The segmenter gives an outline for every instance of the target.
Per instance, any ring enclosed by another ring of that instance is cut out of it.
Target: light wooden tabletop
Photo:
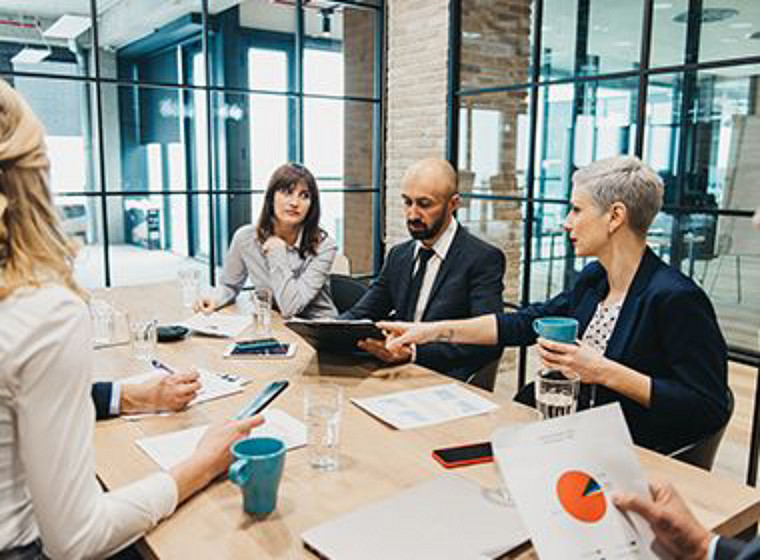
[[[275,318],[273,328],[278,339],[298,342],[297,354],[291,359],[255,360],[227,360],[221,356],[229,340],[197,337],[158,346],[157,357],[178,369],[196,367],[241,374],[252,380],[243,393],[203,404],[170,416],[147,416],[135,422],[122,418],[99,422],[96,430],[97,474],[108,489],[124,485],[159,468],[133,443],[136,439],[203,424],[221,417],[229,417],[273,379],[288,379],[292,384],[273,405],[303,420],[303,386],[328,379],[345,387],[346,395],[341,426],[340,469],[334,472],[316,472],[308,465],[305,448],[288,452],[276,511],[264,520],[257,520],[243,513],[240,489],[227,481],[218,481],[189,500],[145,538],[144,549],[159,558],[299,558],[312,556],[303,547],[300,534],[312,526],[445,472],[431,457],[432,449],[488,439],[496,428],[509,423],[535,421],[537,412],[489,393],[470,388],[501,405],[495,412],[421,429],[397,432],[349,403],[347,398],[368,396],[452,381],[446,377],[413,365],[391,368],[362,367],[319,363],[313,350]],[[760,492],[646,450],[638,452],[649,477],[673,481],[703,524],[725,535],[736,535],[760,519]],[[153,316],[165,325],[189,316],[181,306],[181,296],[176,283],[103,290],[96,295],[133,315]],[[147,365],[134,359],[128,345],[95,350],[95,379],[118,379],[146,371]],[[500,485],[493,463],[462,468],[457,473],[495,489]],[[231,311],[250,313],[246,294]],[[531,559],[533,552],[524,548],[510,557]]]

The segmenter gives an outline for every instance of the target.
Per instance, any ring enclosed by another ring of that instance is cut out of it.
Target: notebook
[[[331,560],[383,560],[392,559],[439,560],[443,558],[455,558],[459,560],[482,560],[496,558],[527,541],[528,536],[515,507],[498,489],[486,489],[471,481],[454,474],[446,474],[412,487],[390,497],[330,520],[304,532],[301,536],[306,547]]]

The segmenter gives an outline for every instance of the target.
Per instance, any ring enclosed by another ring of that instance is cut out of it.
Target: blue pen
[[[174,374],[175,370],[169,366],[158,360],[154,358],[155,359],[151,359],[151,364],[153,368],[158,369],[162,369],[168,373],[169,374]]]

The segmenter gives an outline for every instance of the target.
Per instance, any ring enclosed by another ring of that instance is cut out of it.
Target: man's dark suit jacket
[[[748,543],[739,540],[720,537],[716,545],[714,560],[755,560],[760,559],[760,538],[756,538]]]
[[[112,383],[108,382],[96,382],[92,384],[91,391],[91,395],[96,411],[96,419],[99,420],[109,418],[113,416],[110,412],[110,406],[112,391]]]
[[[472,235],[459,225],[445,258],[437,272],[421,321],[468,318],[503,311],[502,295],[505,260],[503,253],[498,249]],[[395,320],[413,321],[413,317],[405,315],[405,304],[414,269],[416,241],[411,240],[392,247],[378,277],[372,284],[368,292],[350,309],[340,317],[348,319],[368,318],[374,320],[388,319],[395,310]],[[501,349],[494,346],[460,345],[437,343],[419,345],[416,350],[416,363],[461,380],[467,380],[478,370],[501,355]]]
[[[710,302],[702,290],[690,279],[660,260],[650,249],[646,249],[619,314],[617,322],[608,342],[605,356],[651,378],[651,398],[649,409],[605,387],[598,385],[596,405],[619,401],[636,444],[662,452],[671,452],[715,431],[728,421],[727,349]],[[584,268],[573,287],[545,303],[530,306],[512,314],[499,315],[499,339],[502,345],[531,345],[537,340],[531,324],[535,318],[554,315],[575,317],[579,322],[579,338],[586,329],[599,303],[604,300],[609,290],[606,272],[597,261]],[[533,387],[529,386],[518,394],[517,400],[528,403],[533,399]],[[583,386],[580,407],[588,403],[588,387]]]

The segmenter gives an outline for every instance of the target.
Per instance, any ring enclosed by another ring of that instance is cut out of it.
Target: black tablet
[[[369,338],[384,340],[386,335],[371,320],[305,320],[296,318],[286,321],[285,325],[302,337],[317,350],[326,350],[336,353],[355,353],[357,349],[357,342],[364,339]]]

